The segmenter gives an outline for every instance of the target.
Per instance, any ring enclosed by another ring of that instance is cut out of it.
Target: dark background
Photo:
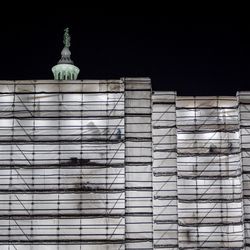
[[[179,95],[235,95],[237,90],[250,90],[249,78],[250,44],[250,32],[249,19],[243,15],[237,14],[227,14],[221,13],[216,15],[206,14],[168,13],[167,15],[138,12],[129,13],[117,11],[107,13],[104,9],[90,9],[82,7],[70,8],[55,8],[48,11],[41,11],[12,12],[0,17],[1,24],[0,53],[1,57],[0,80],[53,79],[51,68],[60,58],[60,53],[63,47],[63,31],[65,27],[70,27],[72,60],[80,69],[79,79],[116,79],[122,77],[151,77],[154,90],[176,90]]]

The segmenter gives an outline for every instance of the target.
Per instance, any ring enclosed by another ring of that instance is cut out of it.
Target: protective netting
[[[111,250],[134,249],[241,249],[250,246],[250,204],[249,199],[250,179],[249,175],[250,149],[250,94],[246,92],[239,92],[237,97],[177,97],[175,92],[155,92],[152,96],[150,78],[126,78],[121,80],[99,81],[27,81],[15,82],[0,81],[0,250],[96,250],[107,249]]]
[[[48,84],[28,81],[24,83],[0,84],[0,193],[0,249],[36,250],[45,249],[52,250],[65,249],[120,249],[124,246],[125,228],[124,142],[124,92],[122,82],[99,82],[53,83]]]
[[[152,195],[152,138],[151,115],[152,111],[151,98],[151,85],[149,79],[126,79],[125,86],[125,140],[125,185],[126,191],[125,196],[126,218],[125,216],[126,230],[126,243],[125,248],[133,250],[138,249],[142,250],[153,249],[153,223],[152,212],[153,208]]]
[[[240,148],[238,109],[237,99],[233,97],[178,97],[176,104],[177,112],[177,146],[178,192],[178,241],[180,249],[242,249],[244,245],[243,211],[242,194],[242,178]]]
[[[248,92],[238,92],[237,95],[238,95],[239,109],[240,122],[241,142],[241,157],[243,176],[243,191],[244,211],[244,215],[245,237],[245,243],[246,249],[250,249],[250,192],[250,93]]]
[[[153,111],[152,116],[153,138],[153,184],[154,196],[153,205],[154,227],[154,249],[174,249],[178,247],[178,238],[177,193],[177,179],[176,146],[176,117],[175,96],[175,92],[155,92],[153,96]]]

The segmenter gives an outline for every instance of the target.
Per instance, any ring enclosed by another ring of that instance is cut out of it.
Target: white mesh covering
[[[78,81],[0,81],[0,250],[109,250],[196,249],[246,249],[250,247],[250,202],[249,198],[250,182],[250,92],[239,92],[237,97],[177,97],[175,92],[156,92],[152,95],[150,78],[126,78],[121,80],[99,81],[94,80]]]
[[[250,188],[250,115],[249,117],[250,111],[250,92],[239,92],[237,93],[239,105],[240,126],[241,142],[241,156],[243,176],[243,187],[244,215],[245,237],[245,241],[246,249],[250,249],[250,194],[249,196]]]
[[[125,195],[126,217],[126,249],[142,249],[144,250],[153,248],[153,233],[152,212],[153,208],[152,199],[152,139],[151,116],[151,85],[149,80],[141,79],[126,79],[125,90],[125,126],[126,130],[125,137],[126,141],[125,146],[125,165],[126,191]]]
[[[180,249],[242,249],[244,245],[243,210],[242,197],[242,180],[240,154],[240,144],[237,101],[235,97],[178,97],[176,105],[177,109],[177,145],[178,193],[178,241]]]
[[[178,249],[177,199],[177,175],[176,152],[176,119],[175,96],[175,92],[155,92],[153,96],[153,111],[152,115],[153,137],[153,178],[154,198],[153,205],[154,227],[154,249]]]
[[[44,249],[48,250],[115,249],[123,249],[125,236],[124,149],[124,92],[123,85],[120,81],[86,82],[35,82],[6,83],[1,82],[0,87],[0,194],[0,249],[37,250]]]

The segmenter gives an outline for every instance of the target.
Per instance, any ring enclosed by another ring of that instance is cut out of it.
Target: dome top
[[[72,64],[72,65],[74,64],[70,57],[71,55],[71,53],[68,47],[64,47],[62,51],[61,52],[61,58],[58,62],[58,64]]]
[[[69,28],[66,28],[64,31],[64,40],[63,38],[64,47],[62,51],[61,52],[61,58],[58,62],[58,64],[53,67],[52,70],[54,77],[55,80],[76,80],[79,72],[80,71],[78,67],[74,66],[74,64],[70,57],[71,55],[69,48],[71,44],[71,42],[70,44],[71,38],[69,34]]]

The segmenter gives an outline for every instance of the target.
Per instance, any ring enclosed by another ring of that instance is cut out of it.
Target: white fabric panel
[[[124,249],[125,233],[125,187],[124,156],[125,152],[124,135],[124,88],[120,82],[109,82],[105,82],[92,84],[79,82],[75,85],[61,82],[57,84],[53,83],[46,84],[36,82],[0,85],[0,121],[0,235],[1,249],[5,249],[8,242],[13,243],[6,249],[22,249],[35,250],[46,249],[50,250],[83,249]]]
[[[153,137],[153,157],[154,161],[153,166],[153,184],[154,198],[153,202],[154,228],[154,249],[178,249],[178,229],[177,206],[177,179],[176,172],[177,174],[176,155],[176,131],[175,124],[176,126],[175,93],[173,92],[162,92],[160,93],[156,92],[153,96],[153,111],[152,115]]]
[[[243,249],[244,243],[243,207],[242,198],[242,173],[240,151],[239,121],[237,105],[237,99],[233,97],[178,97],[176,102],[177,108],[177,151],[178,155],[177,159],[178,177],[178,221],[179,225],[178,236],[179,249],[204,249],[208,248],[219,249]]]
[[[241,155],[242,159],[243,181],[243,189],[244,213],[245,239],[246,249],[250,247],[250,228],[249,224],[250,216],[250,195],[249,197],[250,189],[250,139],[249,135],[250,127],[250,119],[249,115],[250,105],[250,97],[249,92],[238,92],[239,110],[240,125],[241,141],[241,151],[242,149]]]
[[[125,203],[126,211],[126,249],[153,249],[153,242],[152,203],[152,145],[151,110],[151,93],[150,84],[147,80],[138,82],[132,79],[125,79],[126,88],[125,93],[125,128],[126,132],[125,136],[126,140],[125,153],[125,160],[126,168],[125,172],[126,184],[126,199]]]

